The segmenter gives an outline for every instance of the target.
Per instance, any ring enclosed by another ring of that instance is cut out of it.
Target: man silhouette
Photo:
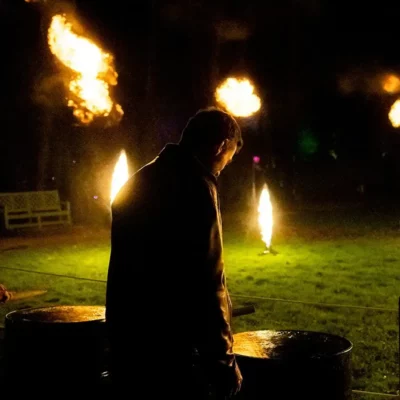
[[[197,112],[188,122],[178,144],[167,144],[156,158],[133,175],[119,192],[112,205],[111,251],[107,284],[106,321],[109,335],[111,356],[110,373],[114,386],[126,389],[139,385],[150,397],[159,398],[164,395],[185,399],[207,397],[209,387],[218,398],[228,398],[240,390],[242,379],[233,351],[233,338],[231,328],[231,302],[227,288],[223,260],[222,226],[217,185],[217,177],[243,145],[240,127],[230,114],[215,108],[208,108]]]

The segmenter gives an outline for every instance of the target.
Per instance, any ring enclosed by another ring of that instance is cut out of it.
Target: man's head
[[[217,108],[212,107],[205,109],[199,110],[194,116],[190,118],[182,133],[180,144],[184,146],[194,153],[205,166],[216,176],[231,162],[235,154],[239,152],[243,144],[240,127],[232,115]]]

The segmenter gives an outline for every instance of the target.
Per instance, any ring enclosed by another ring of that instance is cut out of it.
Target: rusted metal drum
[[[317,332],[288,330],[282,331],[260,330],[262,331],[245,332],[234,335],[234,351],[243,376],[243,382],[242,389],[238,395],[238,400],[271,399],[288,400],[298,399],[317,400],[351,400],[351,353],[353,345],[350,341],[343,337]]]
[[[28,385],[32,384],[36,386],[41,384],[41,391],[47,387],[62,384],[65,388],[88,386],[101,382],[101,375],[104,370],[105,326],[105,306],[55,306],[55,307],[33,308],[14,311],[6,315],[4,344],[5,358],[5,382],[10,383]]]

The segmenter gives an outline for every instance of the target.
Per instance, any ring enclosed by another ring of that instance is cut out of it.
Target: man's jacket
[[[230,327],[231,317],[231,304],[226,285],[223,257],[222,230],[218,194],[215,177],[208,172],[196,158],[179,145],[168,144],[155,160],[143,167],[124,185],[112,205],[111,251],[107,286],[106,309],[106,320],[110,336],[110,343],[117,365],[122,361],[146,363],[150,360],[171,357],[182,366],[191,358],[193,348],[197,350],[204,364],[224,363],[230,365],[234,364],[234,356],[232,351],[233,339]]]

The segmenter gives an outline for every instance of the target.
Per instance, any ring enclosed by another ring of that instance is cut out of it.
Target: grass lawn
[[[256,232],[245,232],[239,221],[229,221],[225,227],[225,257],[229,287],[235,307],[250,303],[256,304],[256,314],[235,318],[234,331],[265,329],[296,329],[321,331],[344,336],[353,342],[353,388],[368,391],[395,393],[398,388],[398,321],[396,312],[390,312],[307,305],[261,299],[262,297],[397,309],[400,292],[400,243],[399,216],[387,213],[352,211],[331,211],[293,213],[279,216],[272,245],[280,254],[260,256],[263,247]],[[109,253],[108,229],[74,228],[70,231],[9,238],[0,241],[0,267],[18,268],[41,272],[105,280]],[[48,293],[43,296],[9,303],[0,307],[0,318],[13,309],[34,306],[65,304],[104,304],[105,287],[103,283],[14,271],[0,268],[0,283],[4,283],[10,290],[47,289]],[[256,296],[256,300],[238,296]]]

